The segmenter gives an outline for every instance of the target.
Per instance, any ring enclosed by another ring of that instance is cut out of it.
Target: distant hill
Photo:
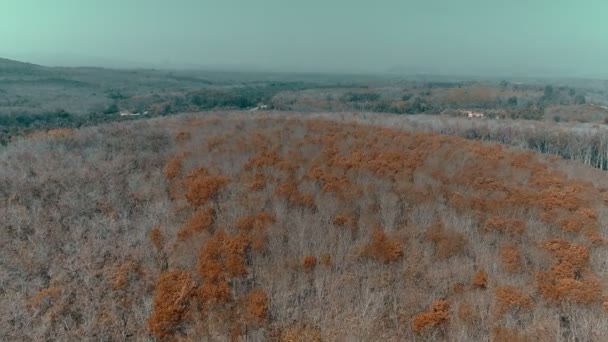
[[[23,71],[38,71],[42,70],[46,68],[39,65],[23,62],[2,58],[0,58],[0,72]]]

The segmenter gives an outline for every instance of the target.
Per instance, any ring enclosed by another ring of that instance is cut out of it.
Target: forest
[[[13,340],[230,340],[323,341],[327,340],[498,341],[602,340],[608,335],[607,252],[608,182],[603,171],[583,163],[489,142],[430,132],[419,127],[438,123],[407,120],[410,116],[325,113],[257,113],[227,111],[174,116],[44,132],[11,143],[0,152],[0,213],[5,219],[0,238],[2,259],[0,340]]]

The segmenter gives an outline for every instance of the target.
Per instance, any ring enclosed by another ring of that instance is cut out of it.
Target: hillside
[[[605,341],[608,337],[608,177],[599,170],[575,162],[457,137],[412,131],[405,118],[400,125],[374,118],[374,124],[359,115],[245,114],[236,111],[117,123],[74,130],[54,130],[12,143],[0,152],[0,214],[4,219],[0,237],[0,340],[227,340],[232,339],[292,341],[360,340],[419,341]]]
[[[354,77],[346,75],[290,74],[243,72],[164,70],[143,69],[119,70],[90,67],[69,68],[65,67],[45,67],[3,59],[0,63],[0,147],[17,138],[41,130],[77,128],[111,122],[163,116],[180,113],[219,109],[249,110],[261,103],[268,103],[273,96],[282,91],[296,91],[346,82]],[[120,113],[134,113],[140,115],[128,116]]]
[[[0,73],[13,73],[29,71],[32,72],[43,69],[43,68],[37,65],[8,59],[2,58],[0,56]]]

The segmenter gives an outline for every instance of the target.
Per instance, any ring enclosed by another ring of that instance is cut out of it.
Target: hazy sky
[[[452,73],[501,74],[552,73],[557,76],[608,77],[608,0],[298,0],[0,0],[0,56],[23,59],[38,63],[121,66],[257,68],[302,71],[385,71],[394,67],[416,68],[421,71]]]

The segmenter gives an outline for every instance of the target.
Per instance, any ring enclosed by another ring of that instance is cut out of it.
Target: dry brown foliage
[[[513,273],[521,271],[522,265],[521,256],[519,250],[515,246],[511,245],[506,245],[500,248],[500,252],[501,260],[505,269],[508,273]]]
[[[439,260],[444,260],[460,254],[464,253],[467,243],[466,239],[462,233],[451,231],[447,231],[441,222],[428,228],[426,238],[435,245],[435,257]]]
[[[214,211],[212,208],[208,208],[205,210],[197,210],[192,216],[186,223],[184,228],[177,234],[179,240],[183,241],[193,236],[193,235],[209,229],[213,225],[214,221]]]
[[[414,317],[413,325],[413,329],[415,333],[420,334],[426,329],[436,327],[447,323],[449,319],[449,314],[450,306],[447,301],[437,301],[432,304],[431,312],[422,313]]]
[[[286,198],[291,204],[309,209],[313,209],[315,205],[314,200],[311,194],[303,193],[299,191],[296,183],[292,180],[278,186],[274,194],[279,197]]]
[[[217,195],[220,190],[228,183],[228,178],[223,176],[213,176],[204,168],[198,168],[189,173],[186,179],[186,189],[187,191],[185,197],[190,204],[194,206],[203,206],[212,198]]]
[[[262,190],[266,187],[267,181],[267,180],[264,174],[260,173],[256,173],[251,182],[247,183],[247,186],[250,191],[258,191]]]
[[[472,325],[478,324],[481,318],[479,315],[470,304],[465,302],[461,304],[458,308],[458,312],[457,313],[459,320],[467,325],[471,326]]]
[[[479,270],[474,276],[472,283],[473,287],[479,289],[486,289],[487,287],[487,277],[488,279],[487,273],[483,270]]]
[[[534,340],[520,333],[520,332],[502,327],[495,327],[492,331],[492,341],[497,342],[530,342]]]
[[[51,303],[59,298],[62,294],[62,289],[57,286],[52,286],[43,289],[39,291],[33,296],[29,299],[28,304],[29,308],[37,310],[41,309],[44,303]]]
[[[150,239],[152,243],[156,250],[161,250],[163,247],[164,242],[164,238],[158,227],[155,227],[151,230],[150,235]]]
[[[302,269],[307,272],[313,271],[316,268],[317,264],[317,258],[313,256],[306,256],[303,261],[302,264]]]
[[[350,227],[354,226],[354,218],[348,213],[341,213],[339,214],[338,214],[334,217],[333,224],[340,227]]]
[[[199,298],[204,303],[224,303],[230,301],[232,297],[225,269],[223,258],[223,248],[224,236],[223,232],[219,231],[215,234],[213,239],[209,240],[201,250],[199,257],[197,272],[203,280],[203,284],[199,290]]]
[[[322,341],[320,329],[303,324],[296,324],[286,329],[281,333],[280,338],[280,342],[320,342]]]
[[[521,236],[526,230],[525,223],[523,220],[511,220],[494,216],[486,220],[484,227],[486,231],[498,231],[505,234],[508,234],[513,237],[517,236]]]
[[[462,283],[458,283],[451,287],[451,293],[457,295],[461,294],[465,292],[465,288]]]
[[[248,232],[255,230],[263,230],[267,228],[267,227],[275,222],[275,218],[267,212],[262,212],[256,215],[244,217],[238,220],[236,224],[236,228],[241,231]]]
[[[557,263],[547,272],[539,272],[536,277],[538,289],[545,300],[555,303],[563,301],[580,304],[591,304],[595,302],[601,302],[602,298],[602,293],[601,286],[596,277],[589,268],[589,253],[588,248],[580,245],[573,244],[567,241],[559,239],[554,239],[545,243],[543,248],[551,253],[557,259]]]
[[[68,138],[74,134],[74,130],[66,128],[62,128],[58,129],[51,129],[45,132],[43,131],[37,131],[27,135],[27,139],[35,141],[38,140],[53,140],[57,139],[58,140]]]
[[[364,247],[361,253],[362,257],[367,257],[386,264],[398,261],[403,256],[402,243],[401,241],[387,237],[381,227],[376,227],[372,235],[372,240],[368,245]]]
[[[517,310],[523,310],[527,311],[531,309],[534,304],[532,298],[528,295],[522,293],[513,287],[509,286],[503,287],[497,287],[495,291],[497,311],[498,315],[502,315],[510,311]]]
[[[253,289],[247,297],[246,302],[247,321],[251,324],[257,325],[265,322],[267,319],[269,307],[269,301],[268,297],[264,291],[260,289]]]
[[[182,323],[187,313],[194,290],[196,286],[189,272],[177,271],[172,271],[161,274],[154,295],[153,312],[148,322],[148,326],[151,333],[158,339],[164,339],[172,337],[176,330]]]
[[[223,232],[222,230],[218,230],[214,235],[203,247],[200,251],[197,271],[199,275],[203,280],[203,285],[200,290],[199,297],[203,303],[226,303],[232,299],[231,291],[228,281],[229,277],[243,277],[246,273],[246,269],[244,263],[246,250],[249,246],[249,239],[243,235],[231,236]]]
[[[182,165],[185,158],[185,155],[181,154],[174,157],[168,161],[165,170],[165,175],[167,179],[172,180],[179,176],[181,174],[182,170]]]
[[[186,131],[180,131],[176,136],[176,140],[179,142],[183,142],[187,141],[191,139],[191,133]]]
[[[323,254],[322,256],[321,254],[320,260],[321,264],[328,268],[332,266],[332,262],[331,257],[329,254]]]
[[[122,264],[116,271],[113,276],[112,285],[115,290],[123,289],[128,285],[130,275],[140,273],[141,271],[139,265],[135,261],[131,260]]]
[[[214,136],[216,137],[211,137],[207,139],[207,149],[211,151],[215,149],[226,142],[227,138],[226,136]]]
[[[251,234],[251,248],[252,252],[258,252],[256,253],[268,251],[267,250],[268,241],[268,237],[267,233],[261,231],[257,231]]]

